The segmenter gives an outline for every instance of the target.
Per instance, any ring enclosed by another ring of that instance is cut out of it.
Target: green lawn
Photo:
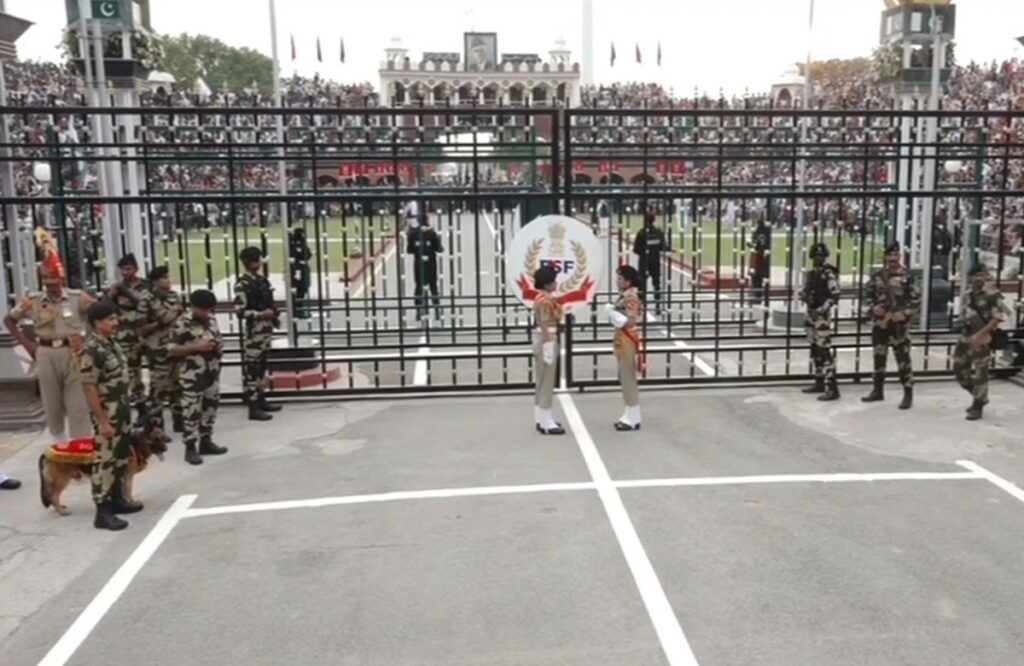
[[[256,227],[221,227],[204,230],[185,230],[178,236],[157,242],[156,254],[157,264],[167,264],[175,283],[181,282],[183,273],[189,286],[194,287],[215,283],[229,276],[237,274],[236,261],[239,251],[248,246],[262,247],[262,240],[265,236],[270,272],[282,272],[284,268],[286,248],[283,229],[280,224],[272,224],[263,229]],[[345,270],[349,258],[372,252],[379,247],[384,239],[394,235],[393,221],[374,218],[372,225],[367,218],[351,217],[342,222],[341,218],[330,218],[321,224],[319,250],[316,244],[316,227],[310,222],[306,227],[308,244],[313,255],[310,264],[315,271],[319,253],[322,270],[341,274]]]

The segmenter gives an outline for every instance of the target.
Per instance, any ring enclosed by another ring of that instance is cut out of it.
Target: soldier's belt
[[[45,347],[56,348],[69,347],[71,344],[71,338],[61,338],[59,339],[40,339],[37,341],[38,345]]]

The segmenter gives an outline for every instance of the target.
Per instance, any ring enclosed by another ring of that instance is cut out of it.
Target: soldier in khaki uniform
[[[962,333],[953,355],[953,370],[959,384],[972,395],[972,403],[967,412],[967,420],[978,420],[982,418],[984,406],[988,404],[989,367],[994,334],[1002,323],[1007,320],[1012,313],[1004,301],[1002,292],[992,280],[986,266],[978,263],[969,273],[971,280],[971,288],[962,298],[960,321]]]
[[[85,319],[87,307],[96,301],[85,292],[64,288],[66,273],[52,237],[42,229],[36,238],[46,254],[39,273],[45,292],[26,297],[4,319],[4,324],[11,334],[36,362],[36,371],[49,432],[57,444],[73,439],[89,437],[93,434],[89,416],[89,412],[78,371],[77,362],[84,346]],[[20,328],[21,320],[30,320],[35,326],[35,340],[31,339]]]
[[[545,435],[564,435],[565,429],[553,419],[551,412],[558,355],[558,334],[564,318],[563,308],[555,299],[553,295],[558,274],[550,267],[542,267],[534,273],[534,287],[540,294],[535,300],[533,305],[534,317],[537,328],[533,346],[534,350],[536,384],[535,403],[535,421],[537,431]]]
[[[148,276],[151,286],[141,305],[141,320],[139,329],[147,354],[150,372],[150,386],[146,410],[151,422],[157,427],[164,429],[164,411],[167,406],[171,407],[175,432],[183,432],[183,422],[177,373],[177,362],[168,355],[168,346],[171,342],[174,328],[184,311],[180,296],[172,287],[167,266],[160,266],[153,269]]]
[[[145,399],[145,390],[142,379],[143,343],[138,329],[145,320],[141,309],[148,291],[146,283],[138,276],[139,266],[134,254],[128,253],[117,262],[123,279],[115,283],[108,288],[106,296],[117,308],[118,320],[117,341],[128,360],[131,387],[130,400],[133,406],[139,406]]]
[[[617,270],[618,282],[621,295],[617,302],[606,306],[608,319],[616,329],[614,339],[614,349],[618,364],[618,372],[623,391],[625,409],[623,415],[613,426],[619,431],[629,431],[640,430],[641,420],[637,374],[638,368],[643,366],[644,358],[643,344],[638,325],[642,321],[643,305],[639,291],[641,280],[639,272],[633,266],[623,265]]]

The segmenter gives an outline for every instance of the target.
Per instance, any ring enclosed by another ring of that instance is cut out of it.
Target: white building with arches
[[[484,66],[467,64],[464,55],[457,52],[425,52],[414,61],[398,36],[392,38],[379,71],[382,103],[398,105],[422,105],[541,106],[559,104],[578,106],[580,101],[581,72],[579,63],[571,62],[571,53],[563,40],[558,40],[549,52],[546,60],[534,53],[503,53],[497,58],[497,36],[493,33],[466,33],[466,43],[476,35],[482,35],[494,51],[494,58],[482,58]]]

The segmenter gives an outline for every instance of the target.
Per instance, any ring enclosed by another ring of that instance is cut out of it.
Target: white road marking
[[[987,469],[969,460],[958,460],[957,464],[962,467],[971,471],[993,484],[1020,501],[1024,502],[1024,490],[1011,482],[999,476]]]
[[[332,506],[366,504],[407,500],[444,499],[449,498],[558,492],[595,489],[595,484],[591,482],[578,482],[574,483],[558,483],[512,486],[498,486],[392,492],[386,493],[268,502],[193,509],[184,514],[185,518],[243,513]]]
[[[670,666],[694,666],[698,663],[637,533],[619,494],[570,395],[561,393],[558,398],[591,476],[624,556],[658,636],[663,650]]]
[[[413,386],[426,386],[428,378],[428,368],[427,355],[431,352],[428,346],[420,346],[417,353],[423,356],[416,363],[413,375]],[[428,336],[423,335],[418,344],[425,345]]]
[[[397,248],[398,241],[394,241],[382,257],[371,259],[373,266],[373,280],[368,279],[365,269],[360,278],[360,283],[355,291],[351,292],[350,298],[356,298],[360,296],[371,281],[375,284],[379,282],[379,275],[382,268],[394,254]]]
[[[58,641],[40,662],[38,666],[61,666],[67,662],[117,600],[176,525],[186,515],[197,495],[181,495],[167,510],[131,555],[114,574]]]
[[[716,375],[714,367],[705,361],[696,352],[686,352],[682,355],[699,370],[710,377]],[[666,327],[662,326],[657,328],[665,338],[672,342],[673,346],[681,350],[687,350],[692,349],[687,343],[670,335]],[[646,315],[648,323],[659,323],[658,319],[648,311]]]
[[[713,477],[673,478],[630,480],[615,482],[617,488],[654,488],[677,487],[771,484],[802,483],[838,483],[861,482],[946,480],[966,480],[983,478],[980,474],[972,472],[901,472],[897,473],[838,473]]]
[[[492,237],[497,237],[496,231],[494,226],[487,212],[483,210],[483,218],[488,229]]]

